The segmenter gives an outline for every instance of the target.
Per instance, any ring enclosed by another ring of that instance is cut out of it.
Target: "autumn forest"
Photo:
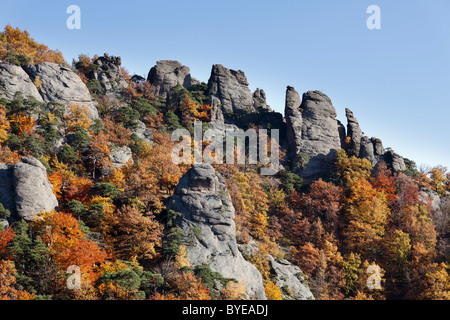
[[[227,300],[247,299],[243,281],[225,277],[206,265],[192,265],[187,253],[189,248],[177,223],[181,213],[168,209],[167,204],[190,165],[173,163],[171,153],[177,142],[171,139],[172,131],[183,127],[192,133],[194,121],[202,121],[207,128],[214,111],[208,96],[208,84],[198,82],[187,88],[177,84],[165,97],[157,95],[151,83],[128,73],[124,67],[118,68],[124,84],[112,94],[108,94],[100,81],[92,77],[100,68],[96,60],[115,58],[106,54],[102,57],[82,54],[71,63],[66,62],[61,52],[35,42],[28,32],[7,25],[0,35],[0,61],[17,66],[33,65],[48,62],[63,66],[76,74],[88,89],[98,112],[98,118],[91,117],[89,108],[81,103],[66,104],[42,101],[14,91],[11,98],[0,98],[0,164],[15,165],[24,157],[36,157],[45,168],[58,204],[58,209],[40,212],[32,221],[15,217],[14,210],[0,203],[0,218],[9,223],[0,226],[0,300],[78,299],[85,300]],[[325,173],[313,180],[298,175],[282,146],[280,157],[283,169],[273,176],[259,175],[260,164],[213,164],[214,170],[223,177],[235,211],[236,239],[238,245],[258,248],[242,254],[261,274],[265,294],[268,300],[280,300],[290,295],[289,287],[277,285],[268,255],[300,267],[304,279],[303,283],[317,300],[386,300],[395,299],[418,300],[450,300],[449,256],[450,174],[446,167],[418,168],[413,161],[405,159],[407,170],[397,171],[387,160],[374,164],[344,148],[336,151]],[[77,266],[81,271],[81,287],[73,289],[67,286],[70,266]],[[126,162],[117,166],[112,155],[115,150],[131,150]],[[257,120],[246,122],[246,128],[267,129],[266,123]],[[32,80],[39,92],[46,82],[38,76]],[[430,194],[440,199],[440,206],[434,206]],[[147,138],[138,133],[144,131],[151,134]]]

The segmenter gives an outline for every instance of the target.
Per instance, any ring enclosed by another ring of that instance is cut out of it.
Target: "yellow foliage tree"
[[[68,104],[68,111],[64,118],[69,133],[74,131],[74,129],[78,128],[82,128],[88,131],[93,122],[89,117],[89,111],[87,107],[83,105],[82,107],[77,104]]]
[[[264,285],[266,295],[268,300],[283,300],[281,290],[276,284],[269,280]]]
[[[4,106],[0,104],[0,144],[8,140],[9,136],[8,130],[10,129],[10,123],[7,118],[6,114],[6,110]]]

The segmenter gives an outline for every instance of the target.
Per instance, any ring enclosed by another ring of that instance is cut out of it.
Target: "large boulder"
[[[128,87],[128,83],[122,71],[121,66],[121,58],[105,54],[105,55],[98,58],[93,62],[94,67],[94,71],[89,74],[89,78],[95,80],[99,81],[104,90],[106,95],[113,98],[119,98],[123,90]]]
[[[129,163],[133,163],[132,152],[130,148],[125,146],[121,147],[113,148],[113,150],[111,150],[110,157],[109,157],[111,161],[113,168],[117,169],[121,168]]]
[[[70,104],[77,104],[81,106],[86,106],[89,111],[90,117],[92,119],[98,119],[98,113],[95,102],[93,100],[88,89],[77,74],[67,67],[53,63],[45,62],[37,64],[24,66],[24,68],[33,82],[38,76],[42,84],[40,88],[40,92],[44,102],[56,102],[61,103],[67,106]]]
[[[38,159],[28,157],[23,157],[21,162],[17,162],[14,166],[13,171],[12,187],[14,191],[15,196],[16,212],[19,217],[31,222],[37,214],[43,211],[50,211],[58,208],[58,202],[56,197],[53,193],[53,188],[47,177],[47,173],[45,168]]]
[[[16,92],[21,92],[25,100],[30,96],[35,98],[38,102],[44,102],[38,90],[26,72],[19,66],[5,62],[0,62],[0,97],[5,98],[9,100],[13,100]]]
[[[332,104],[330,99],[324,94],[319,91],[309,91],[303,94],[302,101],[300,108],[302,111],[302,128],[301,132],[302,138],[300,156],[302,159],[301,169],[300,174],[307,179],[322,175],[326,170],[333,158],[336,150],[341,149],[341,139],[339,133],[338,122],[336,119],[336,111]]]
[[[212,107],[211,118],[212,121],[224,121],[225,118],[230,118],[236,115],[254,113],[258,111],[255,107],[254,100],[254,96],[249,88],[249,84],[245,75],[244,72],[229,69],[219,64],[217,64],[212,67],[211,75],[208,83],[210,103]],[[257,101],[261,96],[261,92],[258,92],[255,97],[257,106]]]
[[[155,94],[162,97],[166,99],[168,97],[170,90],[178,85],[185,87],[186,89],[190,89],[192,85],[192,80],[189,67],[183,65],[177,61],[167,60],[157,61],[155,66],[150,69],[147,80],[154,88]]]
[[[264,288],[261,275],[255,267],[244,259],[237,246],[235,224],[234,220],[235,212],[223,178],[210,164],[194,164],[190,170],[182,177],[174,193],[167,206],[167,209],[182,213],[177,222],[183,233],[183,242],[187,249],[187,255],[192,266],[207,264],[213,272],[217,272],[227,278],[232,278],[244,282],[248,298],[266,299]]]

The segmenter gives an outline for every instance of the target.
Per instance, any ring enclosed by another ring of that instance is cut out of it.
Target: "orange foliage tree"
[[[31,225],[33,230],[39,238],[47,244],[53,259],[60,269],[59,272],[61,279],[61,285],[64,285],[64,276],[69,266],[75,265],[79,267],[81,271],[82,282],[93,284],[98,279],[98,274],[95,269],[96,264],[105,262],[107,255],[95,242],[88,240],[86,235],[80,229],[79,222],[70,214],[52,211],[53,212],[43,212]]]
[[[61,52],[57,51],[51,50],[45,45],[37,43],[26,30],[22,31],[18,28],[13,28],[9,23],[5,28],[3,32],[0,32],[0,60],[16,63],[18,64],[23,63],[31,63],[50,62],[67,65]]]

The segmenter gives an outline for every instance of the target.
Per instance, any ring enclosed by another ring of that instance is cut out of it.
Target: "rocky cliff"
[[[97,59],[93,62],[94,67],[92,72],[88,75],[91,80],[95,80],[99,81],[107,96],[115,98],[120,98],[122,91],[129,85],[122,71],[121,66],[121,58],[105,54]]]
[[[212,166],[207,164],[194,165],[181,179],[168,205],[168,209],[181,213],[181,217],[178,222],[184,236],[183,241],[187,249],[188,257],[193,266],[207,264],[213,272],[217,272],[227,278],[233,278],[239,281],[244,281],[248,298],[265,299],[265,293],[261,275],[255,267],[244,259],[237,245],[234,218],[235,211],[225,185],[225,181],[220,174],[216,172]]]
[[[154,88],[155,94],[160,96],[166,99],[171,89],[179,85],[183,86],[187,89],[191,88],[192,84],[190,69],[177,61],[167,60],[157,61],[155,66],[151,68],[148,74],[147,80]]]

